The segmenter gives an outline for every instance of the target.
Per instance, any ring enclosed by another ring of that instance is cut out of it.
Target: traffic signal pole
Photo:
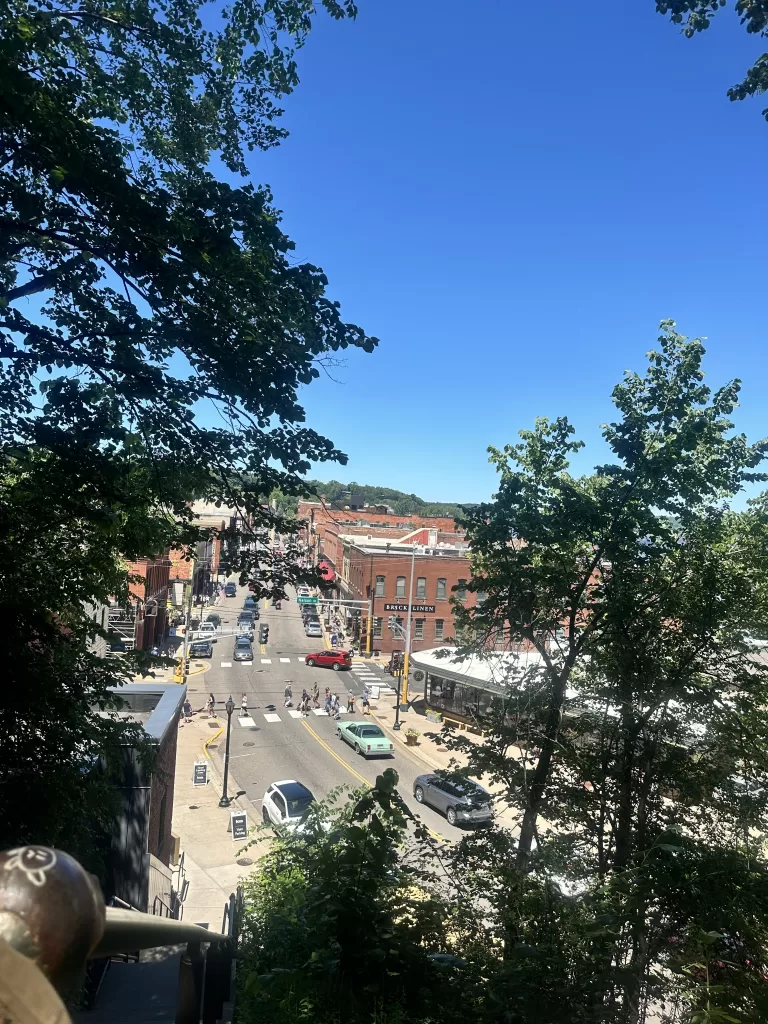
[[[407,616],[405,634],[405,650],[403,666],[403,692],[402,703],[407,708],[408,698],[409,662],[410,662],[411,640],[412,610],[415,564],[416,543],[412,544],[412,555]]]

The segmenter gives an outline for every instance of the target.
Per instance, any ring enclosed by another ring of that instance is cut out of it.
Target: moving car
[[[304,585],[297,586],[297,596],[311,596],[310,590],[308,586]]]
[[[248,636],[238,636],[235,641],[233,656],[234,661],[249,661],[253,659],[253,651],[251,641]]]
[[[338,725],[337,731],[338,738],[350,744],[356,752],[366,758],[373,756],[394,756],[394,746],[387,738],[380,727],[372,723],[364,721],[353,721]]]
[[[264,795],[262,805],[262,815],[265,823],[285,826],[291,829],[297,829],[311,804],[315,802],[314,796],[308,788],[296,780],[284,780],[273,783],[269,786]]]
[[[322,637],[322,629],[320,624],[321,623],[311,620],[305,625],[305,632],[308,637],[317,638]]]
[[[189,649],[189,656],[195,658],[211,658],[213,654],[213,645],[210,640],[198,640],[191,643]]]
[[[490,793],[476,783],[467,778],[445,779],[434,773],[419,775],[414,781],[413,794],[417,802],[428,805],[445,814],[449,824],[456,825],[478,822],[490,822],[494,816],[493,799]]]
[[[305,664],[311,667],[317,665],[323,667],[330,667],[336,671],[343,669],[350,669],[352,665],[352,657],[350,652],[338,650],[325,650],[316,653],[308,654],[305,659]]]
[[[237,593],[237,585],[233,582],[228,582],[225,586],[225,597],[235,597]]]
[[[258,600],[253,597],[249,596],[245,599],[244,606],[244,610],[252,613],[254,619],[260,619],[260,614],[258,608]]]
[[[213,624],[216,629],[220,628],[221,622],[221,618],[219,614],[215,612],[211,612],[205,621]]]
[[[200,634],[215,634],[217,628],[215,623],[209,618],[204,621],[200,623],[197,632]]]

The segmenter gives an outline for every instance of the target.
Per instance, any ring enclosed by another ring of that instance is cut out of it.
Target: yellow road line
[[[266,654],[266,645],[264,644],[260,644],[260,653],[262,654]]]
[[[208,750],[208,745],[220,736],[224,732],[224,728],[222,725],[217,732],[206,740],[203,746],[204,754],[206,758],[210,760],[210,756]]]
[[[331,748],[315,731],[304,719],[301,724],[307,729],[318,743],[337,761],[363,784],[368,787],[372,786],[371,782],[360,774],[335,752]]]

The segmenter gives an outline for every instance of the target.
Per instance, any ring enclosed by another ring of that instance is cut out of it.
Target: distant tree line
[[[417,514],[429,516],[442,516],[454,518],[461,514],[462,506],[454,502],[429,502],[415,494],[411,494],[392,488],[375,485],[364,485],[353,481],[346,483],[337,480],[323,481],[309,479],[305,480],[305,491],[300,495],[289,495],[277,489],[269,496],[276,501],[278,511],[284,514],[296,514],[299,499],[318,500],[322,497],[328,503],[341,508],[350,503],[351,496],[362,497],[365,503],[371,505],[385,505],[391,508],[396,515],[404,515]]]

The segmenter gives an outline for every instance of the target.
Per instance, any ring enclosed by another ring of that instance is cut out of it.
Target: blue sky
[[[557,0],[543,6],[495,0],[360,0],[360,16],[354,25],[321,19],[299,58],[302,84],[286,104],[285,122],[292,136],[276,151],[251,157],[253,179],[271,185],[299,257],[322,265],[345,316],[382,340],[375,355],[351,354],[342,368],[303,391],[308,422],[349,453],[348,467],[320,466],[316,475],[394,486],[432,500],[481,501],[493,492],[495,479],[484,449],[511,441],[539,415],[568,415],[588,446],[577,468],[585,470],[605,457],[598,426],[611,416],[610,390],[626,369],[643,369],[661,318],[674,317],[682,334],[707,336],[707,380],[715,386],[736,375],[745,382],[736,425],[754,439],[768,433],[765,405],[766,269],[765,236],[768,127],[759,114],[765,102],[730,103],[725,94],[766,46],[744,32],[730,9],[717,17],[711,30],[690,41],[654,10],[653,0],[575,5]]]

